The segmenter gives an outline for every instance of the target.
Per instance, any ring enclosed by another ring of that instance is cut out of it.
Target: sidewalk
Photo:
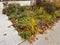
[[[21,39],[19,35],[18,37],[18,32],[15,30],[13,26],[12,26],[9,28],[7,27],[13,24],[9,21],[7,16],[3,14],[2,13],[2,9],[0,9],[0,45],[16,45],[21,42]]]

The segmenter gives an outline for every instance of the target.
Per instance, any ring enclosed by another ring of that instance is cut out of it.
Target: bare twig
[[[17,45],[19,45],[26,41],[25,39],[23,42],[22,40],[22,42]]]

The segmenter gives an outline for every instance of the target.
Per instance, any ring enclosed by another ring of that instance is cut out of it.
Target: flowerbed
[[[6,14],[8,16],[9,20],[12,20],[10,21],[14,24],[13,25],[18,32],[18,33],[21,37],[21,38],[25,40],[29,40],[30,42],[30,43],[34,41],[36,39],[37,39],[39,38],[35,36],[38,34],[44,34],[44,33],[47,29],[51,29],[52,27],[53,25],[54,27],[54,23],[58,21],[60,18],[60,12],[59,8],[58,11],[54,5],[50,5],[51,4],[47,5],[36,7],[36,5],[33,5],[33,9],[31,12],[30,7],[31,6],[20,6],[20,4],[16,3],[11,3],[9,4],[5,4],[4,3],[5,7],[3,10],[3,14]],[[53,7],[49,7],[49,5],[52,6]]]

